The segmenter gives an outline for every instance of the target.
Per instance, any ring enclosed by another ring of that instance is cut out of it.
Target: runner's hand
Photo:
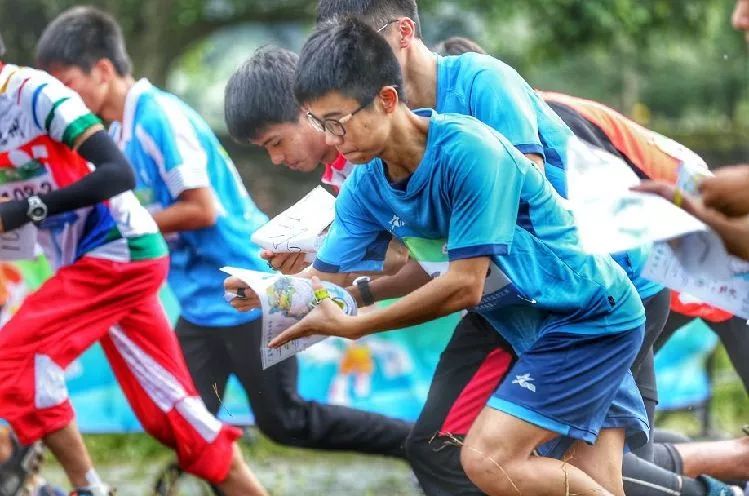
[[[714,176],[705,178],[700,182],[699,189],[702,200],[706,207],[713,208],[730,217],[737,217],[749,214],[749,165],[724,166],[716,170]]]
[[[643,193],[647,193],[654,194],[674,203],[681,208],[694,216],[700,218],[700,214],[704,209],[699,199],[694,197],[679,190],[676,186],[663,181],[645,180],[639,184],[631,188],[631,190]]]
[[[224,288],[226,293],[230,293],[236,295],[240,295],[244,294],[245,298],[239,297],[234,297],[229,302],[232,306],[232,307],[241,312],[246,312],[255,308],[260,308],[261,304],[258,295],[244,282],[238,278],[231,276],[224,280]]]
[[[713,229],[722,239],[728,252],[732,255],[749,261],[749,215],[730,217],[716,209],[706,207],[701,198],[682,193],[677,193],[677,188],[673,185],[668,184],[661,181],[644,181],[631,189],[639,192],[656,194],[668,200],[678,204],[683,209]]]
[[[295,339],[301,338],[316,334],[329,336],[352,337],[346,332],[347,326],[353,318],[346,315],[340,307],[329,298],[323,300],[301,320],[280,334],[269,343],[269,348],[277,348]],[[324,287],[316,276],[311,279],[313,289],[321,289]]]
[[[262,250],[260,254],[261,258],[268,261],[269,267],[286,275],[296,275],[310,265],[305,260],[305,253],[300,252],[290,253],[275,253],[269,250]]]

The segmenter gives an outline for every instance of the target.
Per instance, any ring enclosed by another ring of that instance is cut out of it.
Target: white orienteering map
[[[639,184],[640,180],[623,160],[609,153],[591,146],[575,138],[571,138],[568,149],[567,182],[569,205],[572,209],[583,249],[589,253],[600,254],[614,253],[648,245],[656,241],[673,238],[687,233],[706,230],[704,224],[667,200],[653,195],[630,191],[631,187]]]
[[[670,288],[693,296],[709,304],[732,313],[744,319],[749,319],[749,265],[732,257],[734,264],[733,271],[729,277],[723,278],[717,278],[711,274],[704,272],[697,274],[685,269],[674,249],[667,242],[656,243],[648,258],[642,274],[646,278]],[[722,243],[718,240],[719,244],[722,248]]]
[[[644,277],[670,288],[687,293],[721,309],[728,311],[742,318],[749,319],[749,263],[728,254],[721,239],[711,230],[689,233],[669,242],[656,243],[648,258],[642,273]],[[684,163],[679,171],[678,186],[684,191],[690,194],[696,194],[700,175],[704,175],[707,171]]]
[[[312,336],[291,341],[279,348],[272,349],[268,347],[268,343],[282,332],[301,320],[313,307],[314,297],[310,279],[287,276],[277,273],[259,272],[240,268],[224,267],[222,271],[243,281],[259,296],[262,308],[262,322],[261,355],[262,367],[265,369],[306,349],[325,338],[325,336]],[[342,288],[329,282],[322,282],[332,298],[349,316],[357,315],[356,301]]]
[[[663,198],[630,191],[640,180],[627,164],[619,158],[576,139],[570,139],[567,174],[569,199],[583,248],[590,253],[614,253],[653,244],[641,276],[672,289],[688,293],[710,304],[749,319],[749,264],[729,255],[719,237],[700,221]],[[710,173],[705,163],[696,155],[669,153],[681,158],[677,184],[682,191],[695,195],[700,178]]]
[[[316,253],[324,237],[324,232],[333,221],[335,214],[334,206],[336,198],[320,186],[316,186],[313,190],[292,206],[255,231],[251,238],[254,243],[263,248],[276,253],[290,253],[301,252],[310,254]]]

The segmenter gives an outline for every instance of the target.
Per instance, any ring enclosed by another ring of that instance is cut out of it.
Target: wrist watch
[[[353,285],[357,287],[359,291],[361,299],[365,306],[371,305],[375,303],[375,300],[373,295],[369,284],[371,280],[371,278],[367,276],[360,276],[353,281]]]
[[[27,216],[32,222],[37,223],[43,221],[47,217],[48,209],[46,204],[37,196],[31,196],[27,198],[28,204]]]

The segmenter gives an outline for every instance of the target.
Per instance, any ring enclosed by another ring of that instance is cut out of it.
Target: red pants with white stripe
[[[100,343],[133,410],[147,432],[166,445],[176,450],[181,468],[213,483],[220,483],[227,477],[232,458],[232,444],[240,434],[239,430],[222,424],[206,410],[193,385],[176,338],[171,329],[157,296],[168,270],[168,259],[162,259],[123,263],[89,257],[84,257],[73,264],[60,270],[36,292],[29,296],[15,315],[0,331],[0,417],[8,421],[23,443],[28,444],[69,425],[74,416],[64,382],[63,370],[96,341]]]

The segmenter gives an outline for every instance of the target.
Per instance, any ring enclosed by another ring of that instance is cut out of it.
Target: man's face
[[[388,138],[390,124],[388,116],[379,103],[379,95],[375,97],[374,102],[362,108],[358,101],[337,92],[331,92],[323,97],[308,103],[306,107],[320,122],[327,119],[338,120],[346,120],[341,124],[345,134],[341,136],[335,135],[328,131],[324,133],[326,144],[333,146],[352,163],[366,163],[380,155]]]
[[[252,144],[263,147],[266,151],[274,165],[284,165],[293,170],[301,172],[312,172],[321,163],[329,163],[335,159],[337,152],[334,147],[327,144],[324,135],[316,131],[308,124],[305,113],[301,113],[298,123],[288,122],[267,126],[257,138],[250,140]]]
[[[105,102],[109,86],[108,78],[104,76],[100,67],[96,65],[92,68],[90,72],[86,72],[77,66],[68,66],[56,64],[49,68],[49,73],[70,88],[79,94],[88,108],[94,113],[100,115]]]
[[[749,0],[737,0],[733,13],[732,20],[733,27],[737,30],[744,32],[748,43],[749,41]]]

